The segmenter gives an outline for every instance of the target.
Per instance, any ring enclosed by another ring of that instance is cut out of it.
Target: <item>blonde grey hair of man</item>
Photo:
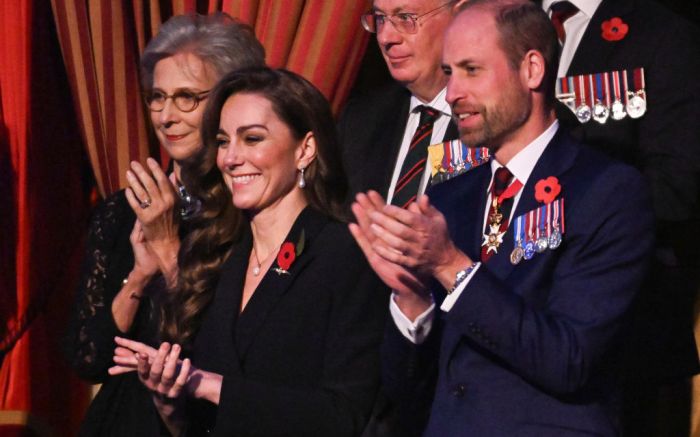
[[[545,61],[545,75],[542,82],[541,90],[546,96],[545,102],[550,109],[555,105],[555,84],[558,67],[558,41],[555,29],[546,13],[536,3],[529,0],[470,0],[459,5],[458,14],[471,9],[478,8],[490,12],[493,16],[500,34],[499,43],[513,69],[519,69],[526,53],[531,50],[535,50],[542,54]]]

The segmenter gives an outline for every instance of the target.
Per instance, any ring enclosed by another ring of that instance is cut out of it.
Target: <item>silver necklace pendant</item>
[[[258,276],[260,274],[261,266],[259,265],[255,266],[254,265],[252,272],[254,276]]]

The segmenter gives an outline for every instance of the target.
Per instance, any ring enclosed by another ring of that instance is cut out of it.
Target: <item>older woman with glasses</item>
[[[222,13],[207,15],[176,16],[164,23],[157,34],[148,44],[141,58],[142,81],[151,122],[160,143],[172,159],[172,173],[167,177],[156,161],[149,157],[145,167],[134,161],[127,172],[128,188],[111,196],[96,208],[89,230],[85,260],[74,313],[66,340],[67,351],[71,364],[83,378],[103,384],[84,420],[80,435],[150,435],[159,433],[159,420],[150,395],[134,375],[108,376],[117,334],[155,345],[159,318],[159,304],[165,289],[177,277],[177,252],[188,223],[198,212],[201,204],[179,183],[182,165],[195,158],[202,147],[200,129],[205,99],[219,78],[230,71],[264,64],[264,50],[249,27]]]
[[[180,277],[172,294],[162,331],[166,341],[157,349],[131,340],[117,339],[114,374],[137,371],[140,379],[160,399],[162,416],[173,434],[235,436],[359,436],[367,422],[379,382],[379,349],[387,312],[388,290],[372,272],[341,219],[346,188],[331,111],[323,95],[307,81],[291,72],[263,68],[230,73],[210,93],[202,129],[206,156],[184,170],[185,181],[192,181],[194,193],[203,199],[203,207],[182,247]],[[180,360],[183,348],[188,359]]]

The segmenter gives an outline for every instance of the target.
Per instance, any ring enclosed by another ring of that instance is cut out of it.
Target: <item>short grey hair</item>
[[[193,14],[174,16],[162,24],[157,34],[150,40],[145,49],[140,61],[142,87],[147,90],[152,88],[155,65],[161,60],[179,53],[190,53],[196,56],[206,64],[214,69],[218,79],[228,72],[244,68],[263,66],[265,62],[265,50],[257,39],[251,27],[222,12],[217,12],[209,15]]]

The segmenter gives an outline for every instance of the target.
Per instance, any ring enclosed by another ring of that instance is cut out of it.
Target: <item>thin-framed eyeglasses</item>
[[[182,112],[192,112],[197,108],[200,102],[206,98],[211,90],[196,92],[188,90],[180,90],[172,94],[167,94],[158,90],[144,93],[144,100],[149,109],[154,112],[159,112],[163,110],[168,99],[172,99],[175,106]]]
[[[379,14],[374,11],[366,13],[361,16],[361,23],[364,29],[371,33],[376,33],[389,21],[399,33],[414,34],[418,32],[418,20],[428,16],[454,3],[456,0],[451,0],[439,6],[420,15],[402,12],[391,15]]]

